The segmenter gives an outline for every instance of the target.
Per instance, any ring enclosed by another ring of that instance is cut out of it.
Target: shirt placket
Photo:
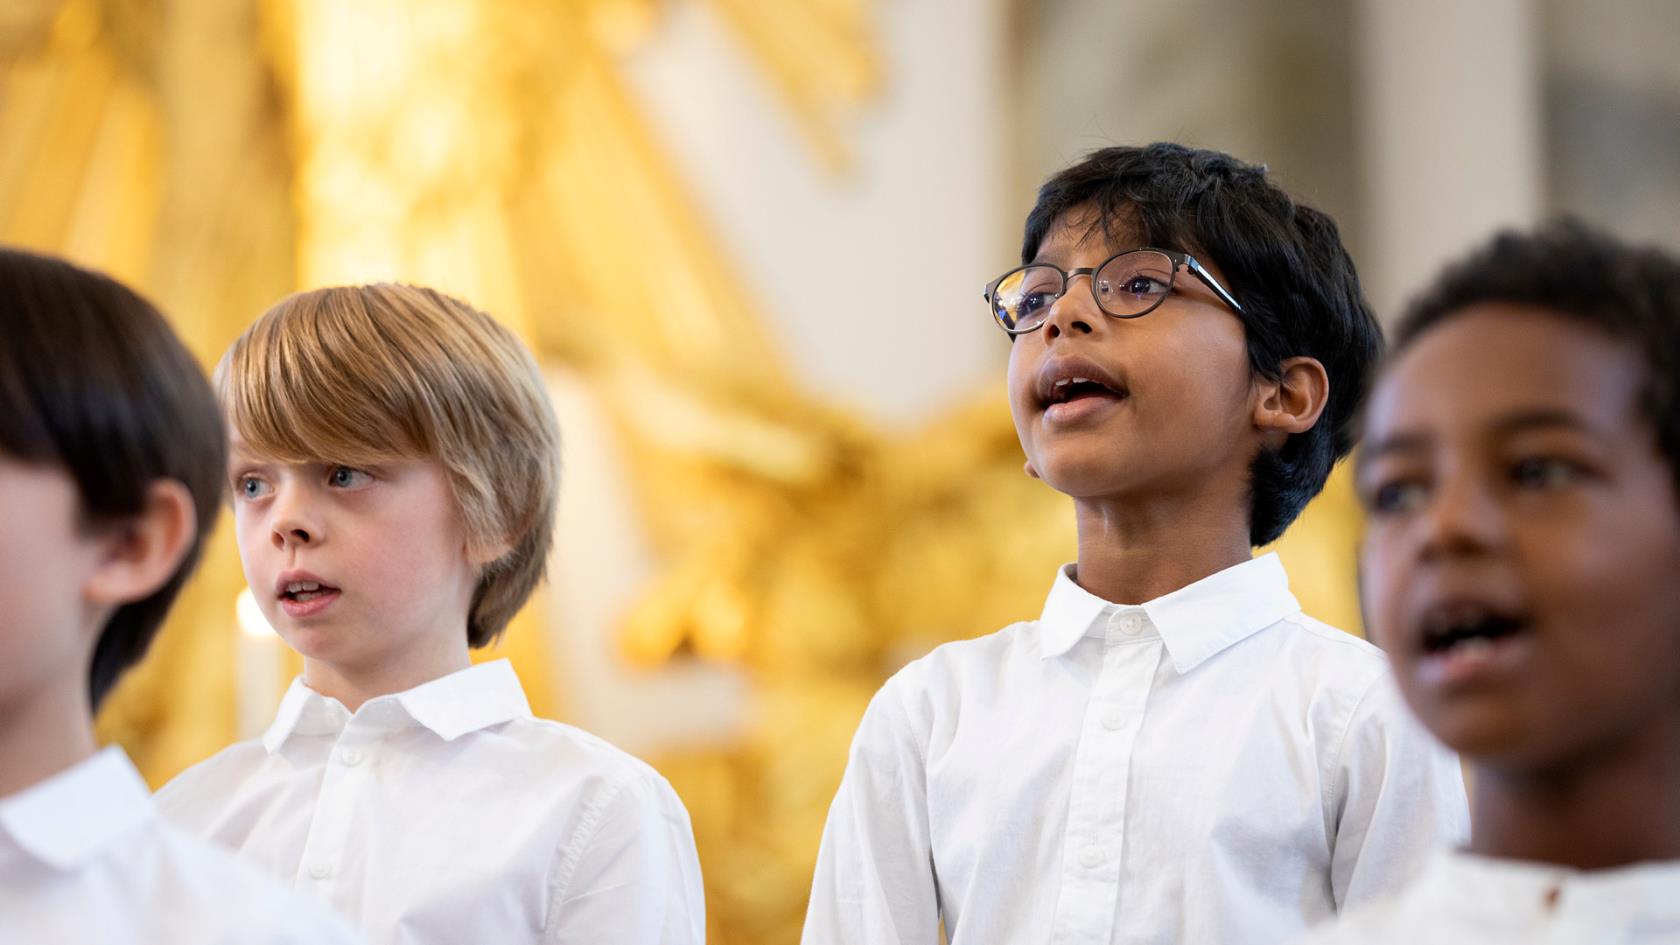
[[[1119,608],[1104,618],[1102,664],[1085,711],[1075,755],[1066,832],[1063,840],[1062,875],[1051,940],[1058,945],[1107,945],[1111,937],[1119,890],[1130,767],[1138,731],[1161,654],[1161,642],[1141,608]]]
[[[357,812],[368,787],[378,732],[358,718],[352,718],[336,740],[327,759],[320,793],[304,846],[296,886],[344,907],[351,895],[346,874],[350,839]]]
[[[1576,943],[1634,943],[1645,939],[1632,932],[1642,911],[1641,899],[1636,888],[1600,888],[1589,891],[1560,874],[1544,883],[1540,898],[1551,903],[1542,910],[1547,916],[1547,932],[1543,945],[1572,945]]]

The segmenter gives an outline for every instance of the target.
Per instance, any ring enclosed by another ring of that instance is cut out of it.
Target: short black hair
[[[1111,243],[1126,238],[1142,245],[1191,253],[1217,267],[1240,303],[1251,372],[1275,380],[1285,359],[1306,355],[1322,362],[1331,386],[1323,414],[1311,430],[1291,436],[1278,450],[1262,450],[1251,464],[1250,541],[1257,546],[1276,540],[1323,487],[1334,465],[1351,450],[1357,435],[1357,419],[1383,348],[1382,331],[1363,294],[1355,268],[1331,216],[1299,202],[1266,178],[1266,168],[1242,162],[1227,154],[1170,143],[1102,148],[1046,181],[1026,222],[1021,253],[1023,265],[1032,261],[1049,232],[1070,213],[1093,211],[1092,227]]]
[[[1504,230],[1447,269],[1410,303],[1397,327],[1393,356],[1397,356],[1428,330],[1483,303],[1518,305],[1541,310],[1591,327],[1638,350],[1647,368],[1638,406],[1656,430],[1658,446],[1680,485],[1680,258],[1656,247],[1631,245],[1570,218],[1559,218],[1530,231]]]
[[[63,468],[77,484],[83,525],[93,527],[141,514],[149,487],[158,480],[177,480],[191,492],[196,514],[196,536],[173,576],[149,597],[119,606],[101,630],[89,667],[89,694],[96,710],[122,672],[142,657],[195,564],[220,507],[227,449],[218,403],[202,370],[155,307],[118,281],[55,258],[0,246],[0,451],[21,462]]]

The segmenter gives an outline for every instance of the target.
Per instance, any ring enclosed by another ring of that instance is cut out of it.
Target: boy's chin
[[[1534,772],[1568,766],[1571,758],[1580,754],[1559,727],[1506,706],[1486,705],[1432,711],[1422,717],[1426,728],[1442,743],[1473,767],[1512,772]]]
[[[1093,500],[1122,497],[1135,491],[1140,478],[1116,462],[1116,458],[1111,450],[1106,457],[1064,457],[1044,458],[1032,464],[1039,478],[1054,490],[1075,499]]]
[[[281,625],[276,627],[276,633],[286,645],[300,656],[306,659],[331,662],[342,657],[347,642],[342,634],[335,634],[322,625],[297,626]]]

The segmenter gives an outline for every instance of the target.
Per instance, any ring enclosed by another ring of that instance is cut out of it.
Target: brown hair
[[[120,282],[56,258],[0,248],[0,405],[0,451],[22,462],[64,469],[75,482],[85,523],[94,528],[140,515],[153,482],[177,480],[190,492],[195,512],[195,535],[172,576],[148,597],[119,606],[102,627],[89,665],[89,694],[95,710],[123,672],[143,656],[196,563],[219,511],[226,466],[226,445],[219,409],[202,370],[155,307]]]
[[[233,343],[216,370],[216,382],[231,425],[252,450],[284,461],[368,464],[400,457],[432,458],[442,464],[470,542],[483,549],[507,543],[510,550],[483,568],[468,617],[468,642],[473,648],[487,645],[499,635],[542,578],[552,541],[559,477],[559,430],[540,373],[529,351],[510,331],[467,303],[432,289],[408,285],[382,284],[312,290],[283,298]]]

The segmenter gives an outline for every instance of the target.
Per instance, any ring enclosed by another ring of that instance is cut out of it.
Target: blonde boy
[[[282,300],[235,342],[218,368],[217,381],[231,429],[229,476],[244,574],[265,616],[305,663],[262,739],[239,743],[184,773],[159,793],[164,810],[180,823],[332,902],[374,942],[688,943],[704,940],[700,875],[687,814],[667,782],[648,766],[578,729],[534,717],[507,661],[470,665],[469,649],[493,643],[541,578],[551,541],[558,482],[558,430],[535,364],[517,339],[482,312],[437,291],[413,286],[377,285],[308,291]]]

